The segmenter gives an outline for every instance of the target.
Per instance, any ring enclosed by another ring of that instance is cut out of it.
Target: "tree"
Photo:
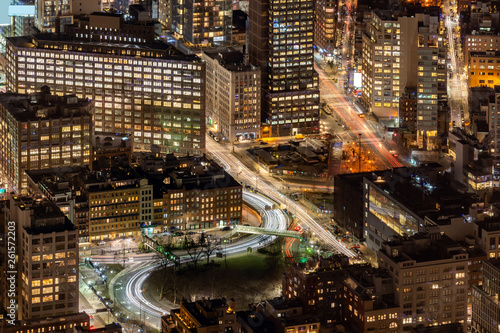
[[[213,253],[217,251],[221,251],[221,247],[222,239],[213,237],[212,238],[208,238],[204,240],[204,241],[200,246],[202,247],[204,255],[206,256],[207,262],[207,266],[209,263],[210,257]]]
[[[197,243],[192,238],[185,236],[184,242],[183,246],[189,256],[191,260],[190,261],[193,265],[195,269],[197,268],[197,264],[199,260],[203,257],[204,253],[205,253],[203,247],[201,247],[199,243],[201,238],[201,236]]]

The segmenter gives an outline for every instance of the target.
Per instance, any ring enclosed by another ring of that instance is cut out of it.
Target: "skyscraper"
[[[265,0],[257,0],[250,3],[250,31],[249,46],[250,62],[261,67],[263,75],[263,101],[262,108],[264,127],[263,136],[276,136],[293,135],[299,133],[310,133],[319,131],[319,99],[318,76],[314,69],[313,48],[314,16],[314,2],[310,0],[291,1]]]
[[[427,25],[419,27],[418,37],[417,66],[417,139],[419,147],[428,150],[439,150],[440,142],[439,138],[442,133],[447,131],[448,125],[446,120],[447,108],[443,107],[443,102],[447,101],[447,85],[446,46],[444,36],[440,34],[439,27],[439,21],[437,16],[426,16]]]

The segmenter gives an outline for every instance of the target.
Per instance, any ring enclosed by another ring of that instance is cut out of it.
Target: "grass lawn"
[[[269,260],[266,255],[255,253],[250,254],[244,254],[227,259],[227,268],[223,258],[214,258],[215,265],[206,266],[204,262],[199,264],[197,268],[181,269],[177,274],[170,268],[154,272],[146,283],[147,288],[153,290],[163,290],[163,297],[177,304],[183,298],[192,301],[204,297],[219,298],[223,297],[236,299],[237,309],[247,309],[248,304],[279,296],[281,288],[281,275],[285,269],[283,264],[277,264]],[[160,291],[157,297],[160,301]]]

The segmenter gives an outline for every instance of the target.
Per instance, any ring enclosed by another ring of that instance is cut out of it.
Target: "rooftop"
[[[0,104],[4,106],[13,117],[22,122],[56,118],[68,118],[78,116],[90,116],[89,107],[92,102],[87,99],[79,99],[74,95],[59,96],[50,94],[50,89],[45,86],[41,92],[29,95],[25,94],[10,93],[0,94]]]
[[[383,242],[380,252],[384,253],[395,262],[415,261],[418,263],[426,262],[449,259],[452,259],[454,255],[468,253],[461,245],[444,234],[436,233],[431,234],[419,233],[410,237],[399,237],[387,242]]]

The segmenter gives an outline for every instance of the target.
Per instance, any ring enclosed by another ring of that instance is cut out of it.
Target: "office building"
[[[7,57],[7,86],[10,91],[21,93],[36,92],[42,85],[47,85],[57,94],[74,94],[81,98],[86,97],[95,101],[94,123],[96,132],[121,133],[133,134],[133,150],[149,150],[153,144],[159,146],[162,152],[199,155],[204,151],[205,141],[205,65],[198,57],[184,55],[170,45],[154,40],[154,24],[125,21],[120,15],[97,13],[81,19],[63,35],[49,34],[8,38]]]
[[[228,300],[224,299],[204,299],[193,302],[181,302],[180,308],[171,310],[171,320],[174,324],[167,328],[166,332],[183,332],[187,333],[204,332],[238,332],[238,324],[236,319],[235,304],[234,300]],[[164,326],[161,330],[164,331]]]
[[[382,243],[398,235],[407,235],[411,236],[423,230],[424,219],[411,209],[405,202],[401,202],[401,199],[408,198],[395,191],[395,187],[389,185],[390,179],[390,177],[378,177],[373,180],[367,177],[363,178],[364,182],[364,196],[365,200],[364,211],[364,237],[369,248],[375,251],[380,248]],[[420,200],[416,196],[412,200]]]
[[[20,197],[12,196],[6,213],[9,220],[16,222],[19,237],[17,254],[19,258],[18,275],[18,319],[22,320],[38,318],[44,318],[76,313],[79,311],[78,274],[78,230],[56,206],[52,201],[35,201],[29,197]]]
[[[313,53],[314,17],[314,1],[306,0],[298,2],[287,2],[260,0],[250,3],[249,44],[249,50],[250,62],[260,67],[263,75],[262,106],[263,122],[265,126],[262,131],[263,136],[287,136],[302,133],[319,133],[319,101],[318,76],[314,69]],[[288,15],[291,11],[297,15]]]
[[[9,190],[23,194],[27,193],[27,177],[23,171],[27,170],[76,165],[88,165],[92,156],[91,137],[93,133],[91,114],[93,113],[94,104],[87,99],[78,98],[74,95],[58,96],[52,95],[49,88],[45,85],[40,92],[29,95],[8,93],[0,95],[0,118],[3,125],[0,128],[0,170],[7,179]]]
[[[425,234],[421,234],[410,237],[402,237],[383,243],[381,248],[377,253],[379,268],[385,268],[394,279],[395,304],[401,307],[402,315],[402,329],[407,330],[411,327],[445,324],[458,322],[466,327],[467,321],[467,284],[469,277],[468,267],[469,255],[465,249],[438,230]]]
[[[225,139],[229,141],[254,139],[260,137],[261,111],[261,78],[260,69],[254,66],[245,64],[243,54],[233,49],[225,51],[204,51],[201,58],[206,61],[206,97],[206,108],[207,122],[221,139]]]
[[[472,298],[472,332],[476,333],[489,332],[498,332],[500,329],[500,305],[499,301],[500,287],[500,259],[494,259],[492,260],[484,261],[482,270],[483,274],[483,280],[482,285],[477,285],[473,287]]]
[[[446,58],[447,52],[444,35],[440,34],[440,25],[438,16],[425,16],[426,24],[418,28],[417,71],[417,119],[416,126],[418,147],[423,150],[435,151],[439,149],[441,145],[441,138],[447,131],[449,127],[447,119],[447,108],[443,106],[447,99],[447,73]]]
[[[60,31],[64,31],[64,26],[73,23],[73,16],[72,7],[73,1],[69,0],[57,0],[49,1],[43,0],[39,0],[35,2],[35,9],[36,15],[35,22],[35,26],[42,32],[54,33]]]
[[[231,26],[232,22],[232,0],[216,0],[208,2],[197,0],[191,0],[187,1],[179,0],[172,0],[172,29],[176,37],[188,43],[188,47],[196,48],[200,48],[212,46],[221,46],[229,44],[232,40],[231,35],[232,30]]]
[[[488,51],[484,52],[470,52],[469,56],[468,71],[468,79],[469,87],[474,87],[485,86],[493,88],[497,85],[500,85],[500,51]]]
[[[427,222],[431,216],[461,217],[469,213],[468,208],[474,202],[474,198],[450,186],[450,180],[448,175],[443,175],[438,165],[428,165],[415,169],[398,168],[391,172],[386,171],[382,176],[373,175],[365,176],[363,180],[364,200],[363,211],[364,237],[366,241],[366,245],[374,251],[378,250],[384,241],[389,241],[394,238],[411,236],[425,231]]]
[[[328,57],[333,57],[333,52],[336,46],[336,35],[338,8],[338,0],[320,0],[315,3],[315,19],[316,17],[314,28],[314,44],[320,53]]]

